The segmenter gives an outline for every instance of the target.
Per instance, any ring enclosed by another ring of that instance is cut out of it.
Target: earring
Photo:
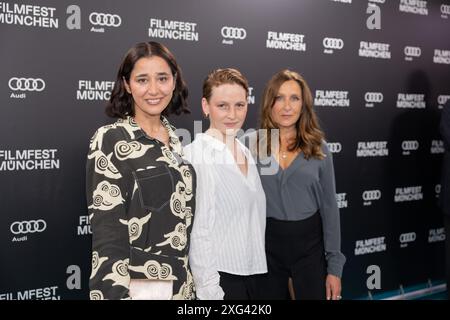
[[[204,114],[205,118],[208,118],[210,116],[208,115],[210,114],[206,113]]]

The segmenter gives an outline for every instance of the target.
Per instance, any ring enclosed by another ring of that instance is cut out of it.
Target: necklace
[[[282,151],[281,153],[281,157],[284,159],[288,158],[287,157],[287,155],[285,151]]]

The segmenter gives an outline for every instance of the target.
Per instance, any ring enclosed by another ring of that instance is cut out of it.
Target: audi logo
[[[381,197],[381,191],[379,190],[368,190],[363,192],[362,197],[364,201],[370,201],[379,200]]]
[[[38,219],[40,220],[20,221],[16,221],[12,223],[10,227],[10,231],[14,234],[25,234],[30,233],[43,232],[46,228],[47,224],[46,223],[43,219]]]
[[[415,140],[410,140],[412,141],[403,141],[402,144],[402,149],[405,150],[417,150],[419,147],[419,142]]]
[[[14,77],[9,80],[8,84],[10,89],[14,91],[37,91],[39,92],[44,90],[45,88],[45,83],[43,79],[37,78],[20,78]]]
[[[416,240],[416,234],[415,232],[411,232],[409,233],[405,233],[400,235],[399,239],[401,243],[403,243],[412,242]]]
[[[450,95],[442,95],[438,96],[438,104],[443,105],[450,99]]]
[[[421,51],[420,47],[405,46],[404,51],[405,55],[410,56],[416,57],[420,57],[421,53]]]
[[[450,14],[450,5],[442,4],[440,8],[442,14]]]
[[[344,42],[342,39],[338,38],[333,38],[325,37],[323,40],[323,46],[328,49],[342,49],[344,46]]]
[[[109,14],[93,12],[89,15],[89,21],[94,25],[106,26],[113,27],[117,27],[121,25],[121,18],[119,15],[115,14]]]
[[[435,192],[438,194],[440,194],[441,190],[441,184],[437,184],[435,187]]]
[[[365,101],[368,103],[381,103],[383,100],[383,94],[380,92],[366,92],[364,98],[365,96]]]
[[[337,142],[335,143],[327,143],[328,148],[330,151],[330,152],[334,153],[338,153],[342,150],[342,146],[341,143]]]
[[[241,39],[241,40],[246,38],[246,30],[242,28],[240,28],[224,26],[221,30],[221,34],[224,38],[235,39]]]

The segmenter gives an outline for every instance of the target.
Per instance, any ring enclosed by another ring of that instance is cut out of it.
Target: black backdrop
[[[439,178],[443,145],[437,129],[441,106],[450,96],[450,5],[449,1],[363,0],[260,0],[118,1],[55,1],[0,1],[0,200],[0,299],[87,299],[90,268],[90,239],[84,190],[84,171],[89,139],[99,126],[114,121],[104,116],[104,106],[119,64],[126,50],[137,42],[154,40],[163,42],[174,52],[189,86],[191,115],[170,119],[178,127],[194,131],[194,120],[202,120],[200,105],[202,81],[209,71],[218,67],[237,67],[248,77],[252,90],[246,129],[256,127],[260,99],[264,85],[273,73],[283,68],[291,68],[300,72],[310,84],[316,103],[316,109],[333,152],[342,225],[342,249],[347,258],[343,279],[344,298],[360,298],[368,295],[367,268],[375,264],[381,270],[381,288],[372,290],[372,294],[443,279],[443,226],[437,204],[440,189]]]

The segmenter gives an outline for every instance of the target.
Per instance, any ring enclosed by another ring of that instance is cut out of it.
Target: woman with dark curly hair
[[[335,182],[332,155],[328,149],[313,108],[313,99],[307,83],[298,73],[288,70],[282,70],[274,75],[267,84],[263,94],[261,116],[261,128],[264,133],[279,129],[279,135],[268,134],[259,136],[259,147],[263,146],[259,153],[260,174],[267,201],[267,217],[265,242],[268,267],[268,274],[261,276],[261,281],[263,298],[278,299],[289,298],[288,282],[291,277],[295,299],[340,299],[342,270],[346,259],[340,250],[340,224],[339,213],[335,196]],[[264,174],[262,163],[269,163],[279,168],[271,173]],[[277,141],[271,141],[272,137],[276,137]]]
[[[136,45],[129,50],[121,64],[106,112],[110,116],[118,119],[115,123],[99,128],[91,140],[87,163],[86,189],[92,233],[92,270],[90,278],[90,299],[195,299],[192,278],[188,261],[188,254],[195,202],[195,173],[192,166],[183,161],[181,144],[166,116],[188,112],[186,101],[188,92],[180,70],[172,53],[162,44],[155,42],[144,42]]]

